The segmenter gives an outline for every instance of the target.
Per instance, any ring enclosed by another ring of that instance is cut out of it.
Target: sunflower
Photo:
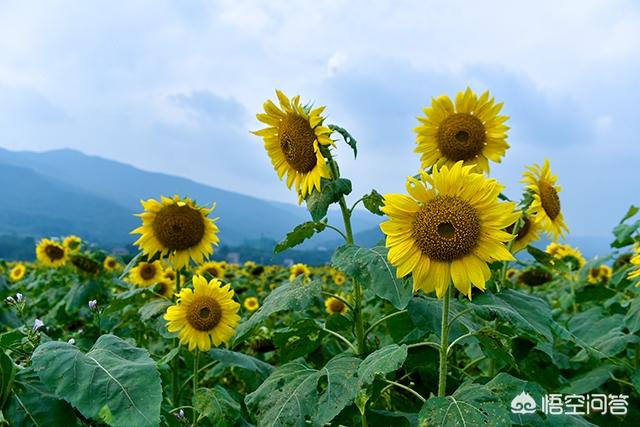
[[[421,154],[421,165],[423,170],[433,166],[446,165],[450,167],[458,161],[463,161],[465,165],[477,165],[477,172],[489,171],[489,159],[499,164],[508,147],[506,131],[510,128],[504,124],[509,116],[498,115],[504,103],[495,103],[494,98],[490,98],[488,90],[479,97],[468,87],[466,91],[458,93],[454,103],[449,97],[445,95],[432,99],[432,106],[424,109],[425,117],[417,117],[421,124],[414,129],[417,135],[415,152]]]
[[[250,312],[253,312],[257,310],[260,306],[258,299],[255,297],[247,297],[243,302],[243,307]]]
[[[299,95],[290,99],[279,90],[275,90],[281,107],[280,108],[269,99],[264,104],[265,114],[257,114],[257,119],[269,126],[252,133],[263,138],[265,147],[275,169],[280,179],[287,175],[286,180],[287,185],[290,189],[294,183],[299,196],[299,203],[314,189],[320,191],[322,178],[331,178],[331,173],[323,155],[320,150],[320,146],[335,145],[330,137],[332,130],[323,125],[324,118],[321,114],[325,107],[320,107],[309,110],[300,103]]]
[[[117,270],[120,266],[120,264],[115,258],[111,256],[107,256],[104,260],[103,263],[103,267],[108,271],[113,271]]]
[[[346,276],[341,272],[336,270],[332,272],[332,278],[335,284],[339,286],[343,286],[346,281]]]
[[[241,305],[233,300],[234,293],[228,284],[224,286],[217,278],[208,282],[203,276],[197,275],[192,278],[194,289],[184,288],[178,295],[177,304],[168,308],[164,318],[168,322],[167,327],[170,332],[178,332],[181,344],[188,344],[189,351],[193,351],[196,347],[202,351],[208,351],[211,347],[211,342],[215,346],[228,342],[233,336],[240,319],[237,313]]]
[[[547,246],[547,252],[551,254],[553,257],[571,265],[572,270],[576,270],[582,267],[586,264],[586,260],[582,254],[578,249],[566,244],[559,244],[553,242]]]
[[[553,235],[553,239],[557,240],[559,235],[564,237],[565,233],[569,231],[564,219],[558,194],[561,190],[560,186],[556,185],[557,177],[551,173],[549,160],[546,159],[542,167],[536,164],[532,166],[527,167],[528,171],[524,173],[522,182],[528,184],[525,188],[532,193],[533,201],[530,206],[530,213],[535,215],[536,220],[549,235]]]
[[[201,263],[213,253],[213,245],[217,245],[219,241],[217,234],[219,230],[215,223],[217,218],[212,220],[207,216],[216,208],[214,203],[210,209],[197,206],[190,198],[181,199],[177,194],[172,198],[162,197],[160,202],[153,199],[141,202],[145,212],[137,215],[142,218],[143,225],[130,233],[143,235],[135,242],[147,256],[159,253],[163,256],[167,255],[176,268],[181,268],[188,264],[191,257],[196,263]]]
[[[518,274],[518,270],[516,269],[511,268],[507,270],[506,275],[507,279],[511,280]]]
[[[163,280],[163,271],[161,261],[155,261],[153,262],[141,262],[129,271],[129,278],[130,282],[140,287],[146,287],[151,286]]]
[[[612,268],[604,264],[599,266],[590,268],[587,274],[587,279],[589,283],[593,284],[597,284],[609,281],[612,276]]]
[[[19,281],[23,279],[26,273],[26,266],[22,263],[18,263],[11,269],[10,274],[10,280],[14,282],[15,282]]]
[[[640,278],[640,250],[638,250],[636,254],[630,259],[630,263],[635,267],[629,272],[628,276],[628,279],[633,279]],[[639,283],[635,286],[640,286],[640,282],[637,282]]]
[[[40,240],[36,247],[36,254],[38,261],[39,261],[47,266],[57,268],[63,266],[67,260],[67,248],[61,244],[47,238]]]
[[[77,252],[80,248],[82,243],[82,239],[79,237],[75,235],[71,235],[66,237],[63,241],[63,245],[66,247],[69,252]]]
[[[474,166],[464,166],[462,161],[451,167],[434,168],[431,176],[421,171],[419,180],[409,176],[407,183],[408,196],[403,194],[389,194],[384,196],[385,206],[381,209],[390,219],[380,224],[385,236],[389,262],[397,267],[397,277],[403,277],[413,272],[414,290],[421,289],[428,293],[435,290],[438,297],[444,296],[451,280],[459,291],[471,298],[472,284],[483,291],[491,273],[487,263],[502,260],[515,260],[504,244],[514,237],[503,230],[516,221],[520,214],[515,211],[515,204],[511,202],[499,202],[498,196],[503,188],[496,180],[487,178],[481,174],[473,172]]]
[[[158,292],[163,296],[167,298],[172,298],[176,290],[175,275],[173,280],[167,278],[165,273],[158,283],[160,287]]]
[[[552,274],[548,271],[542,268],[538,267],[534,267],[525,270],[519,275],[517,279],[518,283],[524,284],[528,286],[533,287],[541,286],[553,280]]]
[[[311,269],[310,271],[309,267],[304,264],[300,263],[296,264],[295,264],[290,267],[290,275],[289,280],[292,281],[297,277],[301,275],[303,275],[305,279],[311,274]]]
[[[337,298],[333,297],[329,297],[324,303],[327,314],[344,314],[348,311],[348,307],[344,302]]]
[[[540,239],[540,235],[541,227],[534,217],[523,215],[524,220],[517,232],[510,251],[514,254],[525,248],[533,242]],[[512,234],[515,224],[505,228],[508,233]]]
[[[225,266],[218,262],[213,261],[209,261],[204,263],[197,268],[197,274],[201,275],[206,277],[206,274],[210,274],[213,278],[223,278],[225,274],[226,268]]]

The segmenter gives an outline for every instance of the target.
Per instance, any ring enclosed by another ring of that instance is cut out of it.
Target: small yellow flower
[[[344,302],[337,298],[333,297],[329,297],[324,303],[327,314],[344,314],[348,311],[348,307]]]
[[[295,264],[290,267],[290,275],[289,280],[292,281],[297,277],[303,274],[304,278],[308,278],[311,273],[311,269],[310,271],[309,267],[304,264],[301,263]]]
[[[64,245],[70,253],[79,251],[82,243],[82,239],[80,237],[73,235],[71,235],[66,237],[63,241],[63,245]]]
[[[23,279],[26,273],[26,266],[22,263],[18,263],[11,269],[10,276],[11,281],[16,282]]]
[[[111,256],[108,256],[104,259],[103,266],[107,271],[114,271],[120,268],[120,264],[115,258]]]
[[[129,280],[134,284],[140,287],[148,287],[160,282],[163,278],[163,271],[161,261],[156,261],[152,262],[142,262],[140,263],[129,271]]]
[[[593,284],[597,284],[609,281],[612,276],[612,268],[605,264],[599,266],[590,268],[587,275],[587,279],[589,283]]]
[[[197,348],[202,351],[208,351],[212,345],[217,346],[227,342],[234,336],[236,328],[241,318],[237,313],[241,305],[234,301],[234,292],[228,284],[223,286],[219,279],[212,279],[208,282],[203,276],[195,275],[192,280],[194,289],[184,287],[178,295],[178,302],[167,309],[164,319],[168,321],[167,327],[170,332],[178,332],[180,343],[188,346],[190,352]]]
[[[637,253],[630,259],[630,263],[635,267],[629,272],[628,277],[629,279],[633,279],[640,278],[640,249],[636,249]],[[640,287],[640,280],[636,285],[636,286]]]
[[[226,265],[219,262],[212,261],[208,261],[200,265],[196,270],[197,274],[207,277],[207,275],[211,275],[214,278],[224,278],[226,269]]]
[[[506,273],[506,277],[510,280],[514,278],[512,277],[515,277],[519,270],[511,268],[509,269],[508,269]]]
[[[257,310],[260,306],[258,299],[255,297],[247,297],[243,302],[243,307],[250,312],[253,312]]]
[[[332,272],[332,276],[333,280],[336,285],[341,286],[346,282],[346,276],[342,272],[335,270],[336,271]]]
[[[49,267],[58,268],[64,265],[67,260],[68,251],[66,247],[55,241],[46,238],[41,240],[40,240],[36,247],[36,254],[38,261]]]

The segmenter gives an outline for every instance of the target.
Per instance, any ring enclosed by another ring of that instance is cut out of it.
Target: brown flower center
[[[107,266],[110,268],[115,268],[117,265],[116,261],[111,259],[107,261]]]
[[[286,117],[281,121],[279,129],[279,140],[281,149],[288,164],[299,173],[309,173],[316,165],[317,161],[316,154],[314,150],[314,143],[316,136],[308,120],[298,114],[288,113]]]
[[[332,299],[329,304],[329,308],[332,313],[340,313],[344,310],[345,306],[343,302],[337,299]]]
[[[187,310],[187,320],[190,325],[197,330],[202,331],[209,331],[220,323],[222,316],[222,310],[220,305],[215,299],[205,296],[196,296],[190,304]]]
[[[416,215],[413,224],[413,236],[422,253],[432,259],[443,262],[449,262],[463,257],[470,253],[477,245],[480,235],[481,225],[476,211],[467,201],[451,196],[443,196],[426,202]]]
[[[55,261],[64,258],[64,249],[56,245],[49,245],[45,247],[45,252],[47,256],[51,261]]]
[[[515,241],[518,241],[525,237],[528,233],[531,227],[531,223],[529,219],[530,218],[525,217],[523,223],[519,229],[516,236]],[[513,233],[513,230],[515,226],[515,223],[506,228],[506,231],[511,234]]]
[[[191,248],[199,244],[202,240],[205,234],[205,220],[202,213],[198,210],[186,205],[180,206],[176,204],[172,204],[164,207],[158,212],[152,226],[156,237],[162,245],[171,250],[183,250]]]
[[[589,272],[592,278],[598,278],[600,275],[600,268],[591,268]]]
[[[481,153],[485,145],[486,139],[486,133],[484,125],[480,119],[473,115],[466,113],[455,113],[445,118],[440,125],[437,132],[436,140],[440,151],[448,159],[456,161],[473,159]]]
[[[218,269],[215,267],[208,267],[206,270],[206,272],[210,274],[214,277],[220,277],[220,273]]]
[[[555,188],[550,184],[546,182],[542,181],[538,185],[540,194],[541,204],[546,213],[551,220],[553,220],[560,214],[561,210],[560,200],[557,192]]]
[[[153,279],[156,275],[157,271],[155,266],[154,265],[149,263],[146,263],[141,266],[140,271],[140,276],[145,280],[149,280]]]

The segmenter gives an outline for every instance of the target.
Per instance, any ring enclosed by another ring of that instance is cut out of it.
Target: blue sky
[[[254,118],[265,98],[274,97],[274,87],[326,106],[330,121],[348,128],[360,143],[358,160],[342,145],[338,152],[344,174],[352,179],[357,196],[374,188],[382,192],[403,192],[405,176],[416,173],[420,161],[413,152],[415,117],[434,95],[453,94],[469,85],[478,92],[488,88],[511,117],[509,141],[512,146],[502,164],[493,166],[492,175],[508,186],[507,193],[515,197],[521,192],[520,175],[525,165],[549,158],[562,186],[562,204],[574,235],[601,236],[608,233],[630,204],[638,204],[640,140],[637,100],[640,90],[640,3],[629,1],[441,2],[421,1],[385,2],[369,1],[225,1],[213,1],[41,2],[9,1],[0,2],[0,146],[17,150],[45,150],[68,147],[132,164],[141,168],[185,176],[215,186],[268,199],[293,202],[297,199],[275,176],[260,140],[248,132],[261,126]]]

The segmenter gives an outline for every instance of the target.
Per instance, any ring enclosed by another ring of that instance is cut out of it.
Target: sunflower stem
[[[448,320],[450,299],[453,287],[450,285],[444,296],[442,309],[441,328],[440,356],[439,365],[438,397],[444,397],[446,393],[447,362],[448,336],[449,323]]]
[[[198,370],[199,358],[200,350],[196,348],[194,356],[193,367],[193,388],[192,401],[194,401],[197,390],[198,384]],[[197,413],[194,405],[193,412],[193,426],[197,425]]]
[[[512,235],[516,236],[507,243],[507,249],[510,253],[517,236],[518,232],[525,223],[522,215],[516,222],[511,233]],[[500,280],[496,284],[497,292],[500,292],[500,289],[505,287],[506,278],[509,261],[504,260],[503,263],[502,269],[500,273]]]
[[[355,331],[357,342],[358,355],[361,355],[365,353],[365,339],[364,328],[362,318],[362,291],[360,283],[356,280],[353,280],[354,290],[354,315]],[[351,222],[351,212],[348,207],[344,196],[340,196],[339,203],[344,223],[346,240],[348,244],[354,244],[353,232]],[[328,156],[328,161],[331,173],[334,180],[339,179],[340,175],[339,169],[337,164],[329,151]]]
[[[172,362],[172,400],[175,407],[179,406],[180,395],[179,376],[179,351],[178,353]],[[176,286],[176,293],[180,292],[180,269],[176,269],[176,278],[175,282]],[[173,346],[179,348],[179,343],[177,337],[173,341]],[[173,298],[175,302],[175,294]]]

